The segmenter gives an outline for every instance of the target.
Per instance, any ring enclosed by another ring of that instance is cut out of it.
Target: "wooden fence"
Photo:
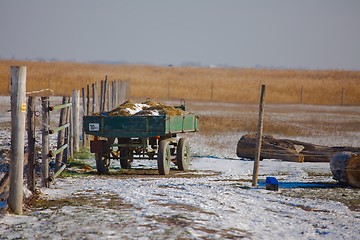
[[[7,190],[9,193],[9,206],[12,211],[17,214],[22,214],[23,196],[23,181],[24,163],[28,163],[29,169],[27,177],[28,187],[30,191],[35,192],[36,186],[36,143],[36,127],[41,126],[41,165],[42,186],[49,187],[51,181],[53,181],[65,168],[69,157],[74,157],[74,152],[79,151],[80,139],[82,138],[82,144],[86,146],[87,142],[84,133],[80,136],[82,125],[82,119],[81,115],[91,115],[97,112],[108,111],[127,99],[130,95],[130,88],[127,81],[113,81],[109,82],[107,77],[100,82],[100,90],[97,82],[87,86],[81,89],[82,95],[82,105],[80,102],[80,90],[73,90],[72,97],[62,97],[61,103],[55,104],[50,104],[55,101],[53,97],[35,97],[26,92],[26,67],[11,67],[11,100],[12,104],[11,115],[12,132],[11,143],[12,154],[10,164],[10,171],[0,181],[0,195],[5,196]],[[27,119],[27,147],[25,153],[23,152],[25,139],[25,119]],[[50,174],[50,163],[55,162],[54,174]],[[52,122],[52,118],[58,117],[58,111],[60,111],[57,125]],[[41,111],[36,109],[40,107],[35,103],[40,99],[41,101]],[[55,147],[50,140],[52,137],[57,139]],[[39,112],[41,112],[41,125],[36,121],[40,116]],[[28,95],[26,104],[26,94]]]

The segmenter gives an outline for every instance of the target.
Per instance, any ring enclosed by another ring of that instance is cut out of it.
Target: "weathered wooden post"
[[[74,152],[75,151],[79,151],[79,129],[80,131],[79,122],[79,117],[80,99],[80,91],[78,90],[73,90],[72,99],[72,123],[73,134],[72,136],[74,149],[73,147]]]
[[[107,111],[110,111],[111,103],[110,105],[111,101],[111,84],[108,82],[107,81],[106,88],[107,91],[106,96],[107,100],[106,101],[106,105],[107,107],[106,106]]]
[[[257,187],[258,179],[258,174],[259,164],[261,152],[262,135],[263,127],[263,121],[264,103],[265,89],[265,85],[262,85],[261,88],[259,110],[258,128],[257,135],[257,139],[255,153],[254,164],[252,181],[252,185],[253,187]]]
[[[83,112],[82,116],[86,115],[86,110],[87,112],[86,108],[87,104],[86,106],[86,99],[85,88],[82,88],[82,98]],[[82,146],[84,147],[86,144],[86,138],[84,130],[82,130]]]
[[[100,100],[99,98],[100,106],[100,112],[103,112],[104,110],[103,105],[104,107],[104,82],[103,79],[100,83]]]
[[[116,98],[116,81],[114,81],[110,84],[112,84],[112,88],[111,86],[112,92],[112,109],[116,108],[117,107]]]
[[[35,190],[36,185],[35,174],[35,122],[35,98],[30,96],[29,95],[28,100],[27,119],[27,123],[28,153],[28,163],[29,167],[28,182],[28,189],[32,192],[36,191]]]
[[[105,110],[106,102],[106,97],[107,89],[106,91],[107,83],[107,76],[105,76],[105,80],[103,82],[103,91],[102,104],[101,109],[102,107],[102,112],[106,111]]]
[[[11,74],[11,153],[10,176],[9,201],[8,201],[10,209],[16,214],[22,214],[23,196],[23,175],[24,153],[25,124],[26,110],[26,66],[13,66],[10,68]]]
[[[84,115],[86,112],[86,105],[87,107],[86,102],[85,88],[82,88],[81,91],[82,102],[83,110]]]
[[[89,115],[90,113],[90,85],[87,85],[87,93],[86,91],[87,100],[86,115]]]
[[[92,84],[92,95],[93,101],[92,110],[92,114],[93,114],[98,111],[98,83],[96,82]]]
[[[49,118],[49,97],[41,97],[42,107],[42,168],[43,186],[48,187],[49,187]]]
[[[114,81],[114,85],[113,88],[114,88],[113,90],[114,94],[113,99],[114,97],[114,104],[115,104],[114,108],[115,108],[119,105],[119,101],[118,97],[119,99],[118,87],[119,83],[118,80],[116,81]]]
[[[70,124],[70,127],[67,127],[65,133],[65,138],[66,142],[68,145],[68,147],[65,152],[62,160],[65,163],[69,162],[67,161],[69,157],[73,157],[73,151],[72,134],[71,135],[72,129],[71,111],[71,108],[66,108],[65,112],[66,114],[66,123]],[[70,104],[70,98],[69,96],[68,101]]]
[[[123,90],[123,80],[122,80],[118,82],[118,100],[120,104],[123,102],[123,93],[122,88]]]
[[[127,100],[128,96],[128,86],[127,81],[122,80],[121,82],[120,80],[119,89],[120,89],[119,92],[119,99],[121,103]]]

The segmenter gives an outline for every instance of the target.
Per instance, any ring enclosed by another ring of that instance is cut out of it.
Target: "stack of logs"
[[[360,187],[360,148],[350,147],[330,147],[317,145],[299,141],[287,139],[277,139],[269,135],[264,135],[262,141],[260,159],[278,159],[283,161],[298,162],[329,162],[334,179],[354,187]],[[256,134],[247,134],[242,136],[237,145],[237,156],[243,158],[254,160],[256,141]]]

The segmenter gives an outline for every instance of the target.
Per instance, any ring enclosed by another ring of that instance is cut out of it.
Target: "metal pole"
[[[253,187],[257,187],[258,177],[258,173],[259,165],[261,150],[262,137],[263,125],[263,119],[264,105],[265,87],[266,89],[265,85],[262,85],[261,88],[260,98],[259,113],[258,125],[257,138],[254,161],[253,176],[252,181],[252,185]]]
[[[24,153],[25,124],[26,110],[26,66],[12,66],[10,70],[11,72],[11,153],[11,161],[9,175],[10,173],[9,205],[10,209],[16,214],[22,214],[23,196],[23,175]]]

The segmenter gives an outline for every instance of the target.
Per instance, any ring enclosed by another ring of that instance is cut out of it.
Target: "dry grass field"
[[[146,98],[169,99],[184,98],[190,100],[249,103],[254,103],[258,102],[259,89],[261,84],[266,84],[267,88],[266,97],[266,102],[270,103],[291,104],[303,103],[308,104],[333,105],[360,105],[360,71],[350,71],[330,70],[326,71],[253,69],[231,68],[204,68],[182,67],[171,67],[136,65],[115,65],[62,62],[43,62],[0,60],[0,95],[8,95],[10,72],[10,66],[27,66],[27,91],[30,92],[45,89],[51,89],[55,95],[70,95],[72,89],[79,89],[102,79],[107,75],[109,80],[128,80],[131,85],[131,98]],[[41,95],[46,95],[44,91]]]

